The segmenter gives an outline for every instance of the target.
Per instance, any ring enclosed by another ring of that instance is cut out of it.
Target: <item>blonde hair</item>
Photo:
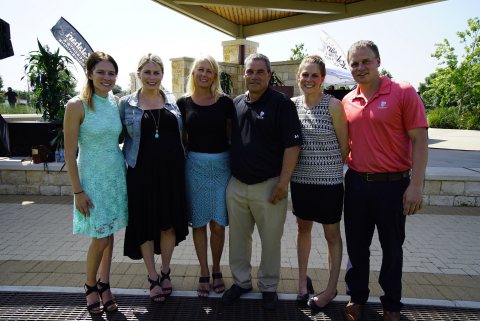
[[[105,60],[111,62],[115,70],[115,74],[118,75],[118,66],[114,59],[109,55],[102,52],[93,52],[88,58],[86,62],[87,78],[87,84],[83,88],[79,96],[82,101],[87,105],[88,110],[95,112],[94,103],[93,104],[94,87],[93,80],[87,77],[92,74],[95,67],[98,63]]]
[[[321,76],[324,77],[326,76],[326,69],[325,64],[323,60],[320,56],[316,55],[315,55],[304,57],[298,68],[297,75],[297,84],[301,90],[300,86],[299,77],[301,73],[307,64],[310,63],[316,64],[319,68]]]
[[[161,70],[163,75],[164,71],[164,67],[162,59],[157,55],[156,54],[148,53],[146,54],[140,58],[137,69],[137,71],[141,71],[142,68],[149,62],[151,62],[157,65]]]
[[[215,78],[211,86],[211,92],[214,97],[217,98],[225,95],[222,89],[220,84],[219,69],[219,65],[213,57],[209,55],[203,55],[195,59],[190,70],[188,81],[186,87],[186,92],[185,96],[192,96],[195,92],[195,84],[193,74],[199,63],[203,61],[208,61],[215,75]]]
[[[349,49],[347,53],[347,61],[350,62],[350,54],[354,51],[358,49],[368,48],[368,49],[372,50],[376,58],[380,57],[378,48],[376,45],[373,41],[366,40],[362,40],[353,44]]]

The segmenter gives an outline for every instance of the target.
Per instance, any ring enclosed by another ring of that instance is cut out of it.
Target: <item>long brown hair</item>
[[[88,58],[86,62],[87,75],[87,84],[83,88],[80,94],[80,99],[86,104],[88,109],[95,112],[93,101],[94,87],[93,80],[89,79],[88,78],[92,73],[98,63],[105,60],[111,62],[115,70],[116,75],[118,75],[118,66],[114,59],[109,55],[102,52],[93,52]]]

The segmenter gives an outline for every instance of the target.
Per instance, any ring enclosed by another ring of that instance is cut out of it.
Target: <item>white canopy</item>
[[[346,86],[344,85],[350,86],[357,85],[357,84],[354,79],[350,72],[344,69],[332,66],[327,66],[326,69],[326,76],[323,85],[325,87],[332,85],[337,86]]]

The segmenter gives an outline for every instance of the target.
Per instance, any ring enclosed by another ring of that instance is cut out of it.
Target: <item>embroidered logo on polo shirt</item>
[[[263,117],[265,113],[262,111],[261,110],[260,115],[257,115],[257,118],[260,119],[264,119],[264,117]]]
[[[295,139],[300,137],[298,136],[300,135],[295,135],[294,137]]]
[[[382,101],[380,107],[379,105],[378,109],[387,109],[386,102],[384,101]]]

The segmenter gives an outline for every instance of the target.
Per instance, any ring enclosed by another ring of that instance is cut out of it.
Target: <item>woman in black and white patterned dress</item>
[[[330,95],[321,93],[320,87],[324,80],[326,72],[324,61],[318,56],[310,56],[303,59],[299,67],[297,78],[298,85],[304,95],[294,98],[302,129],[303,143],[295,170],[291,179],[291,190],[293,213],[296,217],[297,223],[297,249],[299,272],[299,294],[296,299],[300,302],[307,302],[312,309],[321,309],[336,297],[342,256],[342,241],[340,231],[340,225],[343,203],[343,165],[349,153],[348,136],[348,125],[342,103]],[[311,233],[313,222],[322,223],[328,246],[328,256],[329,278],[328,285],[324,291],[308,300],[308,292],[313,293],[313,287],[310,279],[306,274],[311,245]]]

